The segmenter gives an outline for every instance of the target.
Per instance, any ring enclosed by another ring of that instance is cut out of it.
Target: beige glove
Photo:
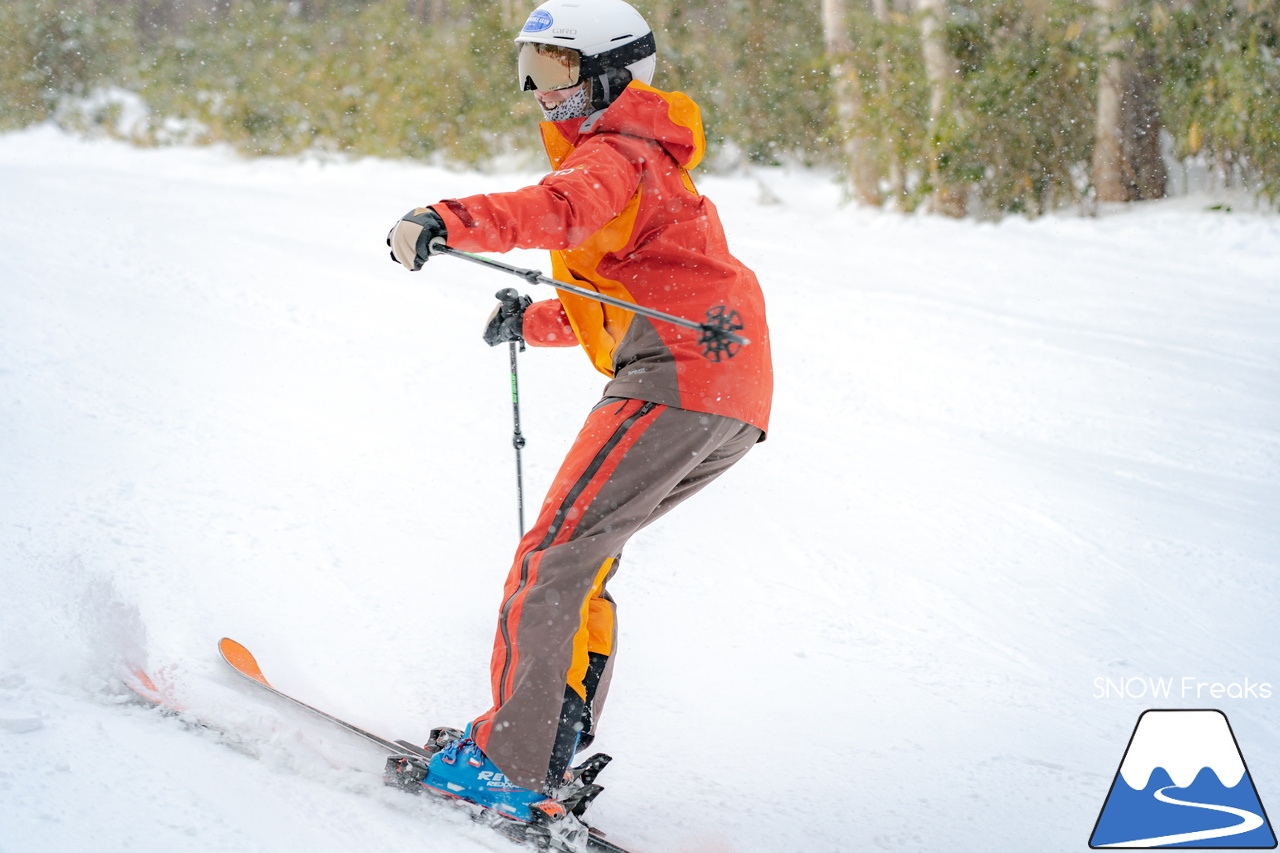
[[[431,208],[415,208],[399,220],[388,234],[387,244],[391,249],[391,258],[413,272],[419,270],[431,255],[439,252],[438,246],[447,242],[447,229],[440,217]]]

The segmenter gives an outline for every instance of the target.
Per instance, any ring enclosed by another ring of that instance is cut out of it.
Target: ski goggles
[[[519,49],[518,58],[518,75],[523,91],[551,91],[569,88],[581,82],[581,54],[575,49],[551,45],[532,43],[522,43]]]

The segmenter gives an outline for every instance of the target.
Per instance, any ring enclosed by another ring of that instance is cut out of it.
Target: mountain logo
[[[1193,848],[1272,849],[1278,847],[1275,836],[1225,714],[1217,710],[1149,710],[1140,715],[1088,844],[1093,849],[1125,848],[1146,849],[1170,847]]]

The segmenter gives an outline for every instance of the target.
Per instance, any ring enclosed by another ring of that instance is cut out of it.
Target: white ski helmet
[[[569,88],[584,79],[592,79],[592,107],[601,110],[613,102],[632,79],[650,85],[656,66],[656,47],[652,31],[638,11],[624,0],[547,0],[533,11],[515,41],[521,45],[519,80],[522,90]],[[540,61],[536,50],[524,48],[526,44],[555,46],[576,51],[576,62],[555,68],[555,62]]]

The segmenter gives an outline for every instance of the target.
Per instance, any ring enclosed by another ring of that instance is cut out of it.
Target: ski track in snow
[[[614,585],[622,632],[616,679],[598,746],[615,756],[592,814],[613,839],[640,852],[1083,850],[1143,700],[1093,699],[1094,678],[1172,677],[1280,683],[1273,607],[1280,542],[1280,217],[1206,212],[1204,199],[1145,204],[1099,218],[969,223],[844,209],[826,176],[781,169],[698,181],[722,212],[734,252],[758,272],[768,296],[778,385],[770,439],[699,498],[634,539]],[[511,850],[449,809],[382,788],[379,752],[250,688],[222,667],[214,644],[225,635],[246,643],[280,689],[387,737],[421,739],[433,724],[459,724],[485,708],[493,619],[516,531],[506,351],[479,341],[494,293],[515,280],[440,257],[413,276],[386,260],[385,231],[404,210],[445,197],[520,187],[538,176],[458,173],[404,162],[240,159],[220,149],[140,149],[37,129],[0,136],[0,836],[0,851]],[[527,502],[535,504],[604,381],[576,351],[530,349],[520,360]],[[1280,732],[1272,700],[1223,700],[1266,803],[1280,788]],[[116,677],[121,661],[145,664],[193,709],[176,720],[132,704]],[[545,252],[512,252],[509,262],[549,270]],[[758,181],[783,203],[762,204]]]

